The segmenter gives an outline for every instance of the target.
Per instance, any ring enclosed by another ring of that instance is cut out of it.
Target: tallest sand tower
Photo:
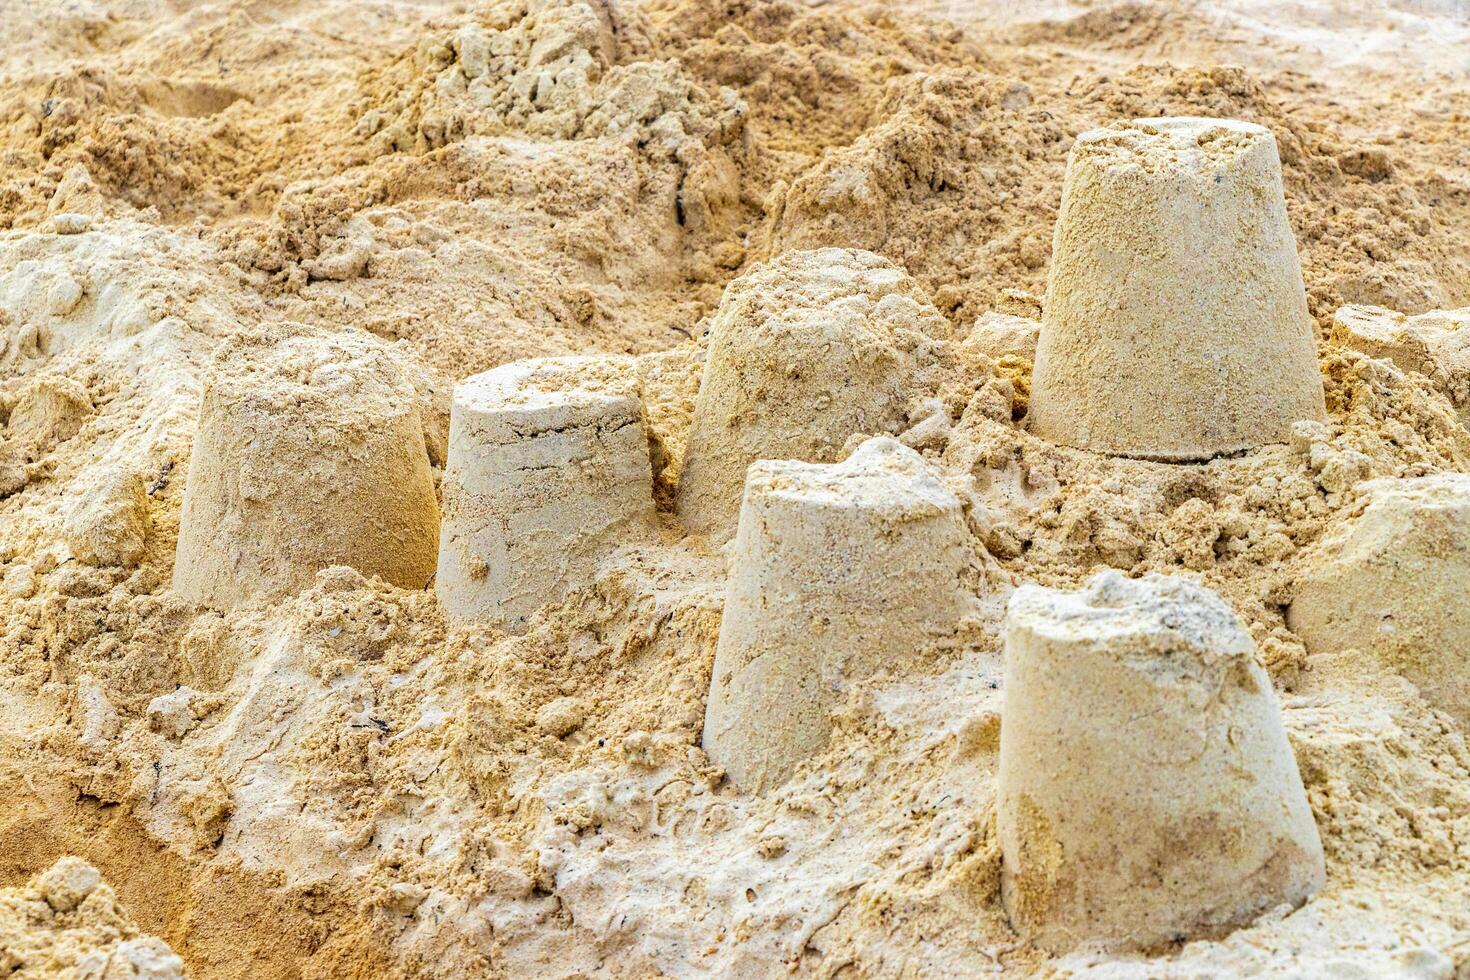
[[[1044,439],[1109,454],[1170,461],[1202,460],[1286,439],[1293,421],[1325,417],[1313,324],[1308,313],[1294,237],[1287,218],[1276,144],[1270,131],[1250,123],[1202,118],[1143,119],[1122,130],[1095,130],[1078,137],[1069,162],[1058,221],[1031,396],[1030,427]]]

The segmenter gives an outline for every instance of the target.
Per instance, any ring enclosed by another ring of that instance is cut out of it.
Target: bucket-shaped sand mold
[[[685,465],[677,488],[677,512],[686,530],[725,539],[735,530],[748,466],[760,458],[834,463],[852,434],[896,431],[909,395],[910,360],[897,348],[884,303],[896,309],[917,296],[917,286],[897,267],[877,255],[856,250],[830,248],[785,253],[731,281],[711,321],[709,349],[693,413]]]
[[[1362,650],[1412,681],[1430,703],[1470,726],[1470,607],[1465,598],[1470,579],[1470,475],[1441,474],[1416,478],[1376,480],[1359,484],[1357,490],[1368,503],[1362,514],[1324,539],[1320,551],[1302,575],[1286,615],[1286,624],[1300,636],[1310,653],[1338,652],[1351,648]]]
[[[1231,120],[1195,118],[1139,119],[1127,128],[1093,130],[1078,137],[1068,162],[1030,396],[1029,426],[1038,436],[1067,445],[1110,454],[1170,461],[1198,461],[1288,439],[1293,421],[1325,417],[1323,390],[1296,247],[1286,210],[1275,138],[1262,126]]]
[[[219,609],[276,601],[308,588],[319,570],[341,564],[404,588],[424,589],[433,578],[440,520],[416,394],[395,364],[392,352],[376,340],[356,333],[325,337],[300,337],[271,342],[235,342],[223,349],[205,378],[198,425],[187,475],[173,578],[174,590],[187,598]]]
[[[639,383],[630,357],[577,356],[516,361],[461,381],[453,393],[448,459],[443,484],[444,510],[436,590],[441,606],[452,619],[498,625],[512,632],[524,629],[529,616],[593,574],[597,562],[619,546],[649,534],[654,522],[651,467]]]
[[[1253,641],[1228,604],[1218,595],[1188,580],[1152,575],[1132,581],[1113,571],[1096,575],[1077,593],[1024,585],[1010,598],[1005,629],[1005,698],[1000,741],[997,824],[1003,857],[1002,898],[1015,929],[1055,954],[1084,945],[1103,949],[1146,948],[1182,939],[1217,936],[1280,904],[1299,905],[1323,884],[1325,875],[1321,843],[1269,679],[1256,660]]]
[[[969,559],[960,502],[917,454],[889,437],[866,440],[847,460],[833,465],[761,460],[749,468],[726,595],[703,734],[705,752],[741,788],[759,792],[786,779],[800,762],[823,749],[831,733],[831,710],[847,696],[847,688],[887,666],[899,665],[952,636],[967,602],[961,579]]]

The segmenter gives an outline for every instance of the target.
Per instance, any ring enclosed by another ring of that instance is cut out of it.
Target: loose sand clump
[[[30,459],[38,458],[76,434],[94,409],[86,389],[75,380],[62,376],[43,376],[32,381],[24,387],[11,408],[5,430],[6,437]]]
[[[1363,306],[1344,306],[1333,315],[1332,336],[1336,342],[1376,358],[1388,359],[1401,369],[1427,376],[1451,401],[1463,419],[1470,418],[1470,308],[1457,310],[1433,310],[1411,316],[1377,307]]]
[[[643,17],[633,8],[584,0],[532,0],[528,3],[492,3],[474,20],[444,34],[422,38],[409,63],[415,73],[408,85],[360,117],[355,130],[385,148],[405,149],[440,146],[475,133],[508,131],[559,139],[594,139],[606,135],[633,136],[654,151],[688,154],[702,139],[714,144],[737,140],[742,122],[741,107],[730,89],[709,92],[684,75],[675,61],[644,60],[619,65],[619,58],[650,48]]]
[[[965,341],[965,345],[974,349],[997,361],[1006,358],[1021,358],[1028,362],[1034,361],[1040,332],[1040,323],[1035,319],[1023,316],[989,311],[977,319]]]
[[[1186,580],[1156,576],[1133,581],[1106,571],[1076,594],[1023,585],[1011,598],[1006,619],[1006,707],[1001,727],[997,814],[1004,863],[1003,896],[1014,927],[1050,950],[1063,952],[1084,944],[1105,948],[1149,947],[1223,933],[1280,904],[1299,905],[1324,884],[1323,850],[1269,679],[1255,659],[1254,643],[1222,598]]]
[[[361,335],[344,334],[326,338],[303,337],[228,346],[217,358],[205,381],[183,504],[173,582],[180,596],[220,608],[280,600],[307,587],[320,569],[343,564],[401,587],[422,588],[431,582],[436,558],[439,516],[416,395],[384,346]]]
[[[1301,419],[1321,420],[1325,411],[1313,329],[1282,189],[1276,141],[1267,128],[1234,120],[1168,118],[1136,120],[1130,128],[1085,132],[1073,146],[1057,227],[1030,399],[1030,428],[1040,436],[1082,448],[1145,459],[1198,460],[1286,440],[1292,424]]]
[[[76,558],[91,564],[125,566],[135,565],[143,555],[150,527],[146,476],[134,470],[124,468],[108,472],[99,479],[89,494],[72,504],[65,515],[62,532]]]
[[[877,256],[856,250],[827,249],[785,254],[731,282],[709,326],[709,347],[688,441],[688,455],[679,481],[678,514],[691,532],[728,536],[734,529],[747,467],[757,459],[792,459],[813,462],[836,462],[849,436],[897,431],[903,421],[915,369],[913,350],[931,332],[947,332],[947,325],[903,271]]]
[[[65,857],[21,887],[0,889],[0,975],[19,978],[40,977],[87,978],[107,980],[181,980],[186,975],[184,962],[160,939],[143,934],[119,904],[113,892],[93,866],[75,857]]]

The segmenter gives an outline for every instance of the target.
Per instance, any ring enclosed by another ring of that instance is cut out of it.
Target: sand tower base
[[[677,490],[677,512],[687,531],[725,539],[736,528],[748,466],[760,458],[830,463],[841,459],[846,441],[855,433],[897,432],[903,419],[913,365],[904,348],[904,329],[929,318],[948,327],[914,281],[886,259],[858,250],[832,248],[785,253],[731,281],[712,320],[708,355],[694,409],[685,464]]]
[[[416,395],[397,368],[389,348],[364,335],[344,334],[329,337],[234,343],[223,350],[206,379],[184,497],[173,582],[174,590],[191,600],[219,608],[275,601],[307,588],[319,570],[341,564],[405,588],[424,589],[433,577],[438,533],[438,510]]]
[[[1254,124],[1214,118],[1141,119],[1125,129],[1090,131],[1079,136],[1069,158],[1030,396],[1029,425],[1037,435],[1063,444],[1110,454],[1173,461],[1201,460],[1288,439],[1294,421],[1325,417],[1324,395],[1297,252],[1285,205],[1276,143],[1270,131]]]

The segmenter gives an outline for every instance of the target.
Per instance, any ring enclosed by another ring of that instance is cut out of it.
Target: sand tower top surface
[[[894,293],[920,299],[922,295],[905,271],[879,255],[859,249],[830,247],[784,252],[729,282],[721,302],[722,311],[735,317],[748,316],[755,324],[770,318],[808,320],[807,311],[839,309],[861,316],[867,308]]]
[[[1156,117],[1135,120],[1125,127],[1093,129],[1080,135],[1074,144],[1073,155],[1110,171],[1140,170],[1154,174],[1184,174],[1211,171],[1263,146],[1274,147],[1274,137],[1266,127],[1244,121],[1203,117]]]
[[[509,363],[461,381],[454,390],[454,409],[506,425],[516,440],[563,428],[592,424],[615,416],[639,417],[641,410],[640,388],[630,357],[588,355],[529,359]]]
[[[410,406],[417,403],[416,391],[404,378],[389,348],[370,337],[349,332],[322,337],[298,336],[277,341],[252,339],[235,341],[225,345],[214,359],[205,381],[212,398],[233,401],[246,398],[255,411],[298,415],[306,406],[325,422],[339,417],[351,419],[367,408],[388,405]]]
[[[1380,479],[1363,482],[1356,489],[1370,500],[1370,505],[1400,502],[1424,509],[1463,509],[1470,505],[1470,474],[1454,473],[1443,473],[1405,479],[1401,478]]]
[[[832,465],[785,460],[760,460],[749,467],[746,493],[776,498],[808,508],[837,509],[859,509],[870,512],[913,518],[959,509],[960,501],[916,452],[887,436],[865,440],[847,459]]]
[[[1007,622],[1053,641],[1067,643],[1083,642],[1106,647],[1112,641],[1125,641],[1123,648],[1133,650],[1138,639],[1147,637],[1160,653],[1188,650],[1206,654],[1252,654],[1254,643],[1231,607],[1217,593],[1187,579],[1152,574],[1133,580],[1112,569],[1093,576],[1079,592],[1064,592],[1034,585],[1023,585],[1015,591],[1008,605]]]

